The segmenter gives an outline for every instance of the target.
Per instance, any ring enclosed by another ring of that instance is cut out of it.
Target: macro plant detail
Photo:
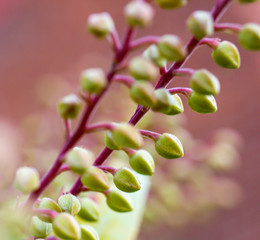
[[[97,222],[103,217],[95,197],[79,195],[83,193],[93,192],[103,196],[106,200],[107,206],[114,211],[122,213],[132,211],[135,207],[130,196],[132,192],[137,192],[142,189],[142,182],[139,174],[150,176],[156,171],[156,160],[152,154],[144,148],[146,138],[153,144],[155,152],[166,161],[181,161],[173,159],[185,158],[185,149],[182,142],[176,135],[166,132],[160,133],[136,127],[137,123],[150,111],[156,112],[173,117],[184,112],[182,95],[190,108],[196,112],[205,114],[217,112],[217,106],[215,96],[220,92],[220,83],[217,77],[206,69],[195,69],[183,67],[187,60],[198,47],[206,45],[212,49],[212,60],[219,66],[226,69],[236,69],[240,67],[240,55],[236,46],[231,42],[214,37],[215,32],[226,32],[234,34],[244,49],[255,51],[260,50],[260,24],[250,23],[243,25],[231,23],[219,23],[218,20],[225,10],[233,2],[229,0],[217,0],[211,12],[197,10],[192,13],[187,21],[187,30],[193,35],[186,45],[180,37],[172,33],[161,36],[146,36],[134,40],[135,31],[151,25],[155,13],[154,4],[164,9],[169,10],[184,7],[189,1],[173,0],[158,0],[154,1],[137,0],[127,3],[124,12],[128,27],[122,42],[119,37],[113,20],[109,13],[99,13],[90,15],[87,24],[87,30],[96,38],[108,40],[112,48],[114,55],[110,69],[106,72],[102,69],[97,67],[83,70],[79,77],[80,93],[67,95],[58,104],[58,112],[64,124],[65,141],[55,161],[47,173],[40,178],[36,169],[31,167],[22,167],[16,170],[15,185],[18,190],[25,194],[30,194],[26,200],[18,203],[16,209],[25,220],[16,226],[22,234],[16,239],[42,239],[55,240],[60,239],[91,240],[104,239],[89,222]],[[123,84],[129,88],[129,96],[137,105],[136,111],[127,122],[103,122],[89,123],[94,111],[104,95],[108,92],[111,84]],[[78,178],[68,192],[57,193],[57,200],[47,197],[40,198],[48,186],[61,174],[68,171],[74,172]],[[104,148],[97,156],[86,146],[77,145],[80,139],[99,131],[104,131]],[[128,156],[129,166],[116,167],[104,164],[113,151],[122,151]],[[176,76],[188,78],[191,88],[183,87],[166,88]],[[207,163],[217,172],[224,165],[217,157]],[[127,59],[128,54],[141,49],[142,53]],[[77,126],[72,130],[71,123],[76,118]],[[256,2],[252,1],[238,0],[240,4]]]

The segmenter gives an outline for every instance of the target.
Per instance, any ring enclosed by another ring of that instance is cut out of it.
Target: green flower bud
[[[60,196],[58,200],[58,203],[62,210],[74,216],[77,215],[80,210],[81,206],[80,202],[77,197],[71,194],[67,194]]]
[[[92,200],[88,198],[85,198],[81,199],[81,208],[79,214],[78,212],[78,216],[84,220],[89,221],[98,221],[100,216],[100,213],[98,205]]]
[[[44,238],[44,239],[51,233],[52,229],[52,224],[41,221],[38,217],[34,216],[33,218],[32,216],[30,227],[30,231],[31,235],[32,235],[37,238]]]
[[[90,166],[86,171],[81,178],[81,180],[82,184],[86,186],[89,190],[100,192],[103,192],[109,189],[108,180],[106,174],[100,169],[96,167],[92,166]]]
[[[67,213],[61,213],[54,219],[53,224],[53,230],[55,234],[57,237],[65,240],[67,239],[76,240],[80,240],[81,238],[81,229],[78,223],[75,218],[71,215]]]
[[[131,148],[136,149],[140,148],[143,144],[143,140],[142,136],[136,128],[130,124],[126,123],[122,123],[117,125],[116,125],[112,133],[112,137],[116,144],[123,147]]]
[[[99,240],[99,238],[98,234],[94,228],[90,226],[86,225],[81,225],[81,240]]]
[[[222,41],[214,50],[212,54],[212,57],[215,62],[215,63],[224,68],[236,69],[240,67],[240,56],[239,52],[237,48],[233,43],[226,41]]]
[[[184,156],[184,151],[182,145],[180,141],[175,135],[167,133],[164,133],[157,139],[155,144],[155,148],[158,154],[163,157],[169,159],[173,159],[180,158]]]
[[[106,201],[108,206],[113,210],[119,212],[128,212],[133,210],[131,199],[130,200],[129,196],[121,192],[113,190],[112,190],[106,195],[107,199]]]
[[[154,173],[155,169],[155,165],[154,160],[150,153],[145,150],[142,149],[137,151],[130,157],[129,163],[132,168],[137,172],[144,175],[148,175],[150,176]]]
[[[150,46],[144,51],[143,56],[147,59],[151,61],[155,64],[160,67],[162,67],[166,65],[167,61],[166,59],[162,57],[157,46],[154,44]]]
[[[184,111],[182,102],[179,96],[176,94],[171,95],[166,89],[161,88],[156,90],[155,93],[157,101],[156,104],[151,108],[155,111],[158,111],[163,113],[167,115],[174,115],[182,113]]]
[[[257,0],[237,0],[238,2],[243,3],[253,3],[259,1]]]
[[[105,135],[105,144],[109,149],[114,150],[119,150],[122,148],[116,144],[112,137],[112,133],[111,131],[107,131]]]
[[[37,207],[37,208],[42,209],[47,209],[58,212],[59,213],[63,212],[62,211],[58,204],[53,200],[49,198],[43,198],[40,202],[38,206]],[[50,223],[54,220],[51,218],[49,218],[45,216],[38,216],[39,219],[45,222]]]
[[[144,81],[138,81],[131,87],[130,92],[130,96],[134,102],[135,101],[137,104],[149,107],[155,105],[156,101],[156,98],[153,86],[151,84]]]
[[[77,117],[81,107],[81,103],[79,98],[74,94],[71,94],[65,97],[59,102],[58,107],[58,111],[60,116],[65,119],[72,119]]]
[[[217,105],[215,99],[212,95],[204,95],[194,92],[189,96],[188,103],[188,104],[193,111],[200,113],[212,113],[217,111]]]
[[[135,175],[133,171],[127,168],[120,168],[116,173],[113,178],[114,183],[116,187],[120,190],[124,192],[135,192],[141,189],[141,184],[139,180]]]
[[[83,174],[85,171],[91,164],[93,160],[93,156],[92,152],[86,150],[86,149],[78,147],[74,147],[73,149],[68,152],[65,158],[65,162],[70,166],[70,169],[76,173]]]
[[[186,0],[156,0],[156,2],[158,5],[159,6],[162,8],[167,9],[173,9],[181,7],[186,5],[188,1]]]
[[[106,87],[107,83],[106,77],[105,74],[102,69],[98,68],[93,68],[85,70],[81,73],[80,79],[81,89],[87,92],[97,94],[99,93]]]
[[[109,13],[105,12],[102,13],[95,14],[91,14],[88,19],[88,30],[94,35],[99,38],[103,38],[105,37],[113,31],[115,27],[114,28],[114,23]]]
[[[128,69],[130,73],[135,79],[140,80],[148,80],[150,81],[154,79],[158,76],[158,71],[156,66],[149,60],[141,56],[137,56],[132,59],[129,64]]]
[[[37,189],[40,185],[40,179],[39,174],[35,168],[29,167],[21,167],[16,170],[15,181],[15,187],[19,190],[24,193],[29,193]]]
[[[238,39],[243,48],[244,48],[247,50],[257,51],[260,50],[260,25],[255,23],[248,23],[243,26],[238,35]]]
[[[158,48],[162,56],[166,58],[167,60],[172,61],[180,62],[186,57],[187,53],[184,45],[179,37],[175,35],[171,35],[169,34],[161,37],[158,44]]]
[[[128,3],[125,8],[125,13],[126,19],[129,25],[129,26],[134,27],[134,26],[143,27],[150,25],[153,19],[154,13],[153,8],[148,3],[140,1],[133,1],[129,3]]]
[[[207,36],[211,36],[214,32],[214,21],[209,11],[196,11],[188,18],[187,25],[189,30],[194,36],[197,40],[201,40],[203,38]]]
[[[205,69],[199,69],[201,70],[197,70],[192,76],[190,80],[190,84],[192,89],[198,93],[206,95],[215,95],[219,93],[220,89],[220,85],[219,81],[216,76],[215,77],[212,73]]]

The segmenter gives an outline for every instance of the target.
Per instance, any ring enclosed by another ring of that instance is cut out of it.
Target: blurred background
[[[40,165],[45,165],[41,160],[48,152],[48,158],[53,160],[62,142],[62,124],[56,113],[56,103],[65,94],[78,91],[78,76],[83,69],[91,67],[101,67],[107,70],[112,56],[112,52],[107,41],[100,41],[86,33],[85,28],[87,16],[92,13],[106,11],[110,12],[115,22],[120,35],[124,34],[125,24],[122,10],[128,1],[124,0],[98,0],[94,1],[80,0],[75,1],[67,0],[37,1],[29,0],[17,1],[0,0],[0,159],[0,185],[12,193],[11,182],[15,167],[24,163],[35,162]],[[222,240],[234,239],[238,240],[251,239],[260,239],[260,207],[259,202],[260,190],[258,182],[260,169],[259,158],[260,126],[260,107],[258,100],[260,81],[260,52],[248,52],[239,47],[243,64],[239,70],[226,70],[214,65],[210,55],[210,51],[207,47],[199,48],[185,66],[195,68],[206,68],[213,72],[221,80],[222,92],[217,96],[218,110],[215,114],[201,115],[191,111],[186,104],[186,127],[195,138],[208,138],[213,131],[221,127],[230,127],[234,129],[242,136],[244,143],[243,149],[239,149],[241,153],[241,161],[239,169],[230,175],[241,187],[244,196],[239,205],[232,210],[218,212],[215,217],[206,223],[171,227],[160,222],[150,227],[145,224],[141,230],[140,240],[160,238],[166,240],[176,239],[181,240],[197,240],[201,239]],[[153,25],[146,29],[137,31],[136,37],[150,34],[157,35],[172,33],[179,35],[186,41],[191,37],[185,28],[185,20],[193,10],[201,9],[210,11],[215,1],[193,0],[186,7],[175,11],[166,11],[156,8],[156,15]],[[260,3],[245,5],[239,5],[235,1],[220,21],[241,23],[254,22],[260,23]],[[114,115],[115,109],[122,110],[126,99],[119,104],[103,105],[99,108],[103,119],[118,120]],[[122,115],[120,120],[126,121],[132,114],[134,110],[134,105],[130,105],[128,111]],[[188,81],[177,78],[171,86],[187,85]],[[218,36],[232,41],[237,44],[236,37],[222,34]],[[8,194],[1,194],[1,202],[5,199]],[[119,101],[114,97],[112,103]],[[114,96],[110,94],[107,99]]]

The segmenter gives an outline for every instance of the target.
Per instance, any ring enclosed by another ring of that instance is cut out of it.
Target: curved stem
[[[157,44],[159,41],[160,37],[158,36],[146,36],[141,38],[140,38],[133,41],[132,42],[130,45],[130,50],[134,50],[141,47],[153,44]]]
[[[118,75],[120,74],[116,75],[115,74],[113,81],[114,82],[119,82],[124,84],[128,87],[131,88],[135,81],[132,77],[124,75]]]
[[[180,68],[182,69],[177,69],[174,71],[174,75],[179,76],[192,76],[196,71],[196,70],[189,68]]]
[[[115,175],[115,174],[118,170],[115,168],[108,166],[99,166],[97,167],[105,172],[110,173],[113,175]]]
[[[226,31],[233,33],[237,33],[241,30],[242,26],[241,24],[227,23],[216,23],[214,26],[215,31],[219,32]]]
[[[191,88],[179,87],[174,87],[176,88],[172,88],[167,91],[172,94],[180,93],[186,96],[187,97],[192,93],[192,89]]]
[[[105,123],[97,123],[86,126],[85,131],[85,133],[95,132],[97,131],[108,130],[112,130],[114,129],[114,125],[112,123],[108,122],[103,122]]]
[[[219,38],[204,38],[200,41],[199,45],[206,45],[213,49],[216,49],[221,41]]]
[[[161,134],[154,132],[146,130],[139,130],[139,132],[140,132],[142,136],[146,137],[155,141],[161,136]]]

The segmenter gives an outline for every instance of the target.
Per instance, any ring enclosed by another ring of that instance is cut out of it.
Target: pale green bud
[[[142,149],[137,151],[130,157],[129,162],[130,166],[137,172],[144,175],[148,175],[150,176],[154,173],[155,169],[155,165],[154,160],[150,153],[147,151]]]
[[[237,0],[238,2],[243,3],[253,3],[259,1],[257,0]]]
[[[90,166],[93,161],[94,157],[92,152],[86,150],[86,149],[78,147],[74,147],[73,149],[68,152],[65,158],[65,162],[70,166],[70,169],[76,173],[83,174],[87,168],[88,167]]]
[[[83,224],[85,225],[81,225],[81,240],[99,240],[99,238],[98,234],[94,228],[90,226]]]
[[[181,7],[186,5],[188,1],[189,0],[156,0],[156,2],[161,8],[168,9],[173,9]]]
[[[77,197],[71,194],[67,194],[60,196],[58,200],[58,203],[62,210],[74,216],[77,215],[80,210],[81,206],[80,202]]]
[[[65,97],[59,102],[58,107],[58,111],[60,116],[65,119],[72,119],[77,117],[81,107],[81,103],[79,98],[74,94],[71,94]]]
[[[158,48],[155,44],[153,44],[147,48],[143,54],[143,56],[154,63],[158,66],[160,67],[164,67],[167,63],[167,60],[161,56],[161,55]]]
[[[240,67],[240,55],[238,50],[236,46],[232,43],[228,41],[223,41],[213,50],[212,57],[215,62],[215,63],[224,68],[236,69]]]
[[[173,159],[180,158],[184,156],[184,151],[182,145],[180,141],[175,135],[167,133],[164,133],[157,139],[155,144],[155,148],[158,154],[163,157],[169,159]]]
[[[106,201],[108,206],[113,210],[119,212],[128,212],[133,210],[131,199],[130,200],[129,196],[121,192],[113,190],[112,190],[106,195],[107,199]]]
[[[243,26],[238,35],[238,37],[239,41],[243,48],[244,48],[247,50],[257,51],[260,50],[260,24],[252,23],[248,23]]]
[[[81,229],[78,223],[75,218],[71,215],[67,213],[61,213],[54,219],[53,224],[53,230],[56,236],[61,239],[68,240],[68,239],[73,240],[80,240],[81,238]]]
[[[184,45],[180,38],[178,36],[171,34],[172,35],[168,34],[169,35],[163,35],[160,39],[158,44],[158,48],[162,56],[166,58],[167,60],[172,61],[180,62],[186,57],[187,53]]]
[[[207,36],[211,36],[214,32],[214,21],[212,17],[210,12],[206,11],[196,11],[192,13],[192,15],[188,18],[187,25],[189,30],[194,36],[197,40],[201,40],[203,38]]]
[[[194,92],[189,96],[188,100],[188,104],[193,111],[200,113],[212,113],[217,111],[217,104],[214,97],[211,95],[204,95]]]
[[[81,199],[81,208],[79,214],[78,212],[78,216],[84,220],[89,221],[98,221],[100,216],[100,211],[98,205],[92,200],[88,198],[85,198]]]
[[[15,187],[19,190],[24,193],[29,193],[37,189],[40,185],[40,179],[38,171],[34,168],[30,167],[21,167],[16,170],[15,181]]]
[[[88,19],[88,29],[91,33],[97,37],[102,38],[106,37],[109,34],[114,30],[114,23],[112,18],[109,13],[105,12],[102,13],[95,14],[91,14]]]
[[[107,131],[105,135],[105,144],[109,149],[114,150],[119,150],[122,148],[116,144],[112,137],[112,133],[111,131]]]
[[[45,238],[51,233],[52,229],[52,224],[41,221],[38,217],[34,216],[33,218],[32,216],[30,227],[30,231],[31,235],[32,235],[37,238]]]
[[[132,27],[136,26],[141,27],[145,27],[151,24],[153,19],[154,13],[154,11],[152,7],[148,3],[141,1],[133,1],[129,3],[128,3],[125,8],[125,13],[126,19],[129,25]]]
[[[81,180],[82,184],[86,186],[89,190],[100,192],[103,192],[109,189],[108,180],[106,174],[100,169],[96,167],[92,166],[90,166],[86,171],[81,178]]]
[[[81,73],[80,80],[81,89],[87,92],[97,94],[99,93],[106,87],[107,83],[106,77],[105,74],[102,69],[98,68],[93,68],[85,70]]]
[[[129,64],[128,69],[132,77],[133,76],[135,79],[140,80],[148,80],[150,81],[154,79],[158,76],[158,70],[154,63],[147,59],[141,56],[137,56],[132,59],[131,60]]]
[[[212,73],[205,69],[199,69],[201,70],[197,70],[192,76],[190,80],[190,84],[192,89],[198,93],[206,95],[215,95],[219,93],[220,89],[220,85],[219,81],[216,76],[215,77]]]

